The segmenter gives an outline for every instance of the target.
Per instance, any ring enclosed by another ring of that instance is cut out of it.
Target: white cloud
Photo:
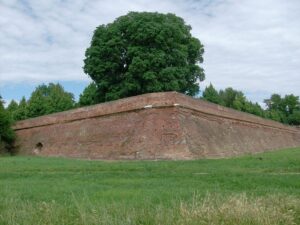
[[[193,27],[192,33],[201,40],[205,46],[204,65],[207,79],[201,87],[211,82],[218,88],[224,88],[230,86],[245,91],[252,100],[261,101],[272,93],[277,92],[282,94],[293,93],[300,96],[300,2],[296,0],[283,1],[279,0],[217,0],[213,1],[207,0],[167,0],[161,1],[139,0],[118,0],[114,1],[104,0],[95,1],[71,0],[0,0],[0,56],[0,83],[7,84],[17,82],[45,82],[55,80],[73,81],[88,80],[88,76],[83,73],[82,69],[85,50],[89,45],[93,31],[99,25],[111,22],[117,17],[125,14],[129,11],[145,11],[172,12],[184,18],[186,22]]]

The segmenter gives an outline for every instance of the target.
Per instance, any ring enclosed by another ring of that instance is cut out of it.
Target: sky
[[[0,0],[0,94],[7,103],[12,99],[19,100],[24,96],[28,98],[37,85],[50,82],[60,82],[66,90],[74,93],[77,100],[79,95],[91,80],[82,70],[85,50],[89,46],[93,32],[97,26],[113,22],[118,17],[126,14],[130,11],[145,11],[167,13],[174,13],[184,19],[186,23],[192,26],[192,35],[201,41],[205,49],[203,66],[207,79],[199,84],[202,91],[210,82],[218,89],[229,87],[243,91],[250,100],[261,103],[273,93],[300,95],[300,0],[294,0],[129,0]]]

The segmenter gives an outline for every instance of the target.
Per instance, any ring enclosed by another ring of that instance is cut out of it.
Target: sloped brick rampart
[[[154,93],[142,95],[54,114],[18,122],[14,128],[18,137],[17,143],[20,148],[20,154],[32,154],[48,156],[59,156],[98,159],[188,159],[220,157],[251,153],[288,147],[300,146],[300,134],[299,129],[227,108],[204,101],[195,99],[175,92],[166,92],[164,93]]]

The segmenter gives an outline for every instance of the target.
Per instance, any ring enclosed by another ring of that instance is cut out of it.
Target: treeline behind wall
[[[27,101],[24,96],[18,104],[16,101],[12,100],[6,109],[13,121],[21,120],[63,111],[78,107],[91,105],[99,103],[97,93],[97,87],[94,82],[87,86],[81,95],[78,102],[75,101],[73,93],[66,92],[60,84],[49,83],[48,85],[39,85],[33,92]],[[230,87],[223,90],[216,90],[211,83],[202,93],[202,99],[227,107],[259,116],[265,118],[292,125],[300,125],[300,106],[299,97],[292,94],[283,96],[276,94],[272,94],[269,99],[264,99],[265,108],[263,108],[258,104],[247,99],[243,92],[234,89]]]
[[[265,99],[264,101],[266,108],[264,109],[257,103],[253,103],[247,99],[243,92],[234,89],[230,87],[223,90],[217,91],[211,83],[209,86],[205,88],[202,98],[205,100],[227,107],[259,116],[265,118],[277,121],[285,124],[296,125],[300,125],[300,106],[299,97],[292,94],[281,96],[278,94],[272,94],[269,99]]]

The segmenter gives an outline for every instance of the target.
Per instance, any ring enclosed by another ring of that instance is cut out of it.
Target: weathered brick
[[[82,108],[26,120],[18,122],[14,128],[18,137],[17,142],[20,154],[35,154],[45,156],[57,156],[98,159],[187,159],[224,157],[229,156],[271,150],[288,147],[300,146],[300,133],[299,129],[252,115],[227,108],[204,101],[195,99],[175,92],[165,92],[147,94]]]

